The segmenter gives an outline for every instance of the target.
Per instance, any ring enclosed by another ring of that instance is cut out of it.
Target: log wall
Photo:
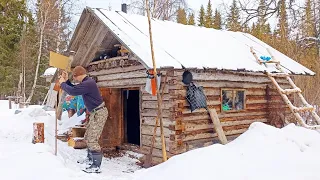
[[[134,59],[130,59],[127,57],[116,57],[109,59],[91,63],[87,68],[90,76],[96,78],[99,87],[120,89],[135,88],[139,88],[141,92],[140,113],[141,128],[140,141],[141,145],[140,150],[143,154],[148,154],[151,144],[157,112],[157,98],[145,91],[146,78],[147,76],[146,71],[147,69],[140,63]],[[170,140],[170,136],[175,134],[175,130],[171,128],[175,126],[175,122],[173,119],[173,113],[172,109],[173,101],[169,94],[170,85],[168,82],[172,79],[174,72],[172,68],[165,69],[162,69],[161,73],[163,74],[161,87],[163,84],[165,79],[165,75],[167,75],[167,84],[164,90],[163,101],[163,115],[164,133],[166,141],[166,148],[168,157],[170,157],[174,154],[171,154],[173,141]],[[160,128],[158,127],[156,135],[156,140],[153,152],[153,163],[156,164],[162,162],[162,158]]]
[[[287,109],[280,96],[271,82],[268,77],[261,73],[247,73],[218,71],[214,70],[205,72],[197,70],[192,72],[196,85],[203,86],[207,99],[207,103],[210,108],[215,108],[219,117],[224,131],[229,141],[234,139],[247,130],[251,123],[256,122],[261,122],[270,124],[271,120],[270,112],[277,112],[286,118],[291,112]],[[163,119],[167,153],[169,157],[197,148],[210,145],[214,143],[219,143],[217,135],[214,131],[212,123],[206,110],[202,108],[191,113],[186,97],[186,91],[187,87],[182,83],[183,70],[175,70],[171,68],[161,69],[163,86],[165,75],[167,75],[167,84],[164,90],[163,103]],[[155,120],[157,113],[157,101],[156,97],[149,94],[145,91],[146,75],[146,68],[137,61],[126,57],[118,57],[107,60],[91,63],[88,69],[90,75],[96,77],[98,82],[98,86],[109,88],[128,88],[139,87],[141,91],[140,117],[141,123],[141,144],[140,149],[142,153],[149,153]],[[238,112],[221,112],[221,88],[238,88],[245,89],[246,93],[246,109]],[[159,127],[156,134],[156,140],[153,155],[153,163],[160,163],[162,160],[160,129]],[[289,85],[285,79],[278,79],[278,81],[283,88],[289,88]]]
[[[217,112],[226,135],[229,141],[232,140],[247,130],[251,123],[256,122],[261,122],[270,124],[271,120],[276,116],[280,116],[286,118],[290,114],[290,110],[286,106],[268,77],[260,73],[242,73],[238,72],[212,71],[193,71],[191,70],[195,84],[204,87],[204,91],[207,97],[207,103],[210,108],[215,108]],[[191,113],[189,108],[189,104],[186,99],[186,91],[187,87],[182,83],[182,77],[183,71],[176,70],[172,79],[170,91],[170,96],[175,97],[174,104],[174,117],[176,134],[170,136],[170,140],[174,141],[176,145],[173,154],[181,153],[186,151],[205,146],[218,142],[217,134],[214,132],[213,125],[208,113],[205,109],[199,109]],[[245,102],[246,106],[245,110],[236,112],[221,112],[221,89],[226,88],[245,89],[246,97]],[[283,88],[290,88],[290,87],[286,80],[281,78],[277,80]],[[273,116],[270,115],[272,111]],[[292,95],[290,98],[293,99]]]

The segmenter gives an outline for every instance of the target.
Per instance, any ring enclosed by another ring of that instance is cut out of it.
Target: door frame
[[[121,88],[121,108],[122,114],[121,112],[122,120],[122,127],[123,125],[122,132],[122,136],[123,142],[121,143],[127,143],[126,140],[127,142],[126,136],[126,132],[125,130],[127,127],[126,123],[125,125],[124,108],[124,99],[123,92],[129,90],[138,90],[139,92],[139,113],[140,119],[139,117],[140,128],[139,133],[140,141],[140,145],[138,146],[142,147],[142,130],[141,132],[142,124],[142,114],[141,116],[142,108],[142,92],[140,87],[133,87],[129,88]]]

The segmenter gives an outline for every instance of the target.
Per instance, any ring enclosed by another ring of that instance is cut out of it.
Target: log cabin
[[[247,130],[251,123],[256,122],[266,123],[279,127],[283,126],[283,122],[290,117],[290,111],[286,106],[265,72],[278,72],[273,65],[259,65],[250,50],[250,46],[254,48],[258,56],[268,56],[267,47],[292,76],[303,75],[311,76],[315,73],[251,35],[246,33],[211,29],[187,25],[178,24],[174,22],[152,19],[152,26],[155,57],[157,71],[161,72],[161,82],[160,87],[164,87],[162,98],[164,133],[167,153],[169,157],[219,142],[211,120],[206,109],[200,108],[191,112],[189,103],[186,98],[188,86],[183,83],[183,73],[187,71],[192,73],[194,84],[203,88],[206,99],[207,106],[216,110],[226,137],[230,141],[236,138]],[[87,69],[89,75],[96,80],[109,112],[109,116],[103,132],[100,143],[104,147],[114,147],[126,144],[134,144],[138,146],[140,152],[147,154],[150,148],[157,111],[157,97],[149,93],[146,88],[148,80],[148,71],[153,68],[149,37],[147,17],[118,11],[110,11],[103,9],[86,7],[83,11],[69,46],[69,51],[75,51],[72,67],[81,65]],[[152,159],[154,165],[162,162],[160,131],[158,127],[156,134],[156,141]],[[278,82],[284,88],[290,86],[284,78],[278,77]]]

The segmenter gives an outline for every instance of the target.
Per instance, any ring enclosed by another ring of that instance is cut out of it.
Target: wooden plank
[[[146,69],[143,65],[139,65],[139,66],[121,67],[114,68],[108,69],[106,69],[98,71],[90,72],[89,74],[93,76],[103,75],[110,74],[115,74],[127,72],[130,72],[142,70],[146,70]]]
[[[142,124],[141,127],[141,134],[144,135],[148,135],[152,136],[153,134],[154,126],[150,126]],[[165,127],[164,128],[164,133],[165,137],[168,137],[169,139],[170,135],[170,134],[174,134],[175,132],[176,131],[172,131]],[[160,136],[160,128],[157,128],[156,136]]]
[[[228,142],[221,125],[220,121],[216,112],[215,109],[210,109],[208,110],[212,121],[213,121],[214,128],[217,134],[219,139],[222,144],[227,144]]]

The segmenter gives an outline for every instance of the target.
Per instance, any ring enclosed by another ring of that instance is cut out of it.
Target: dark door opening
[[[123,97],[124,103],[123,101],[124,108],[123,106],[124,114],[124,134],[125,142],[128,143],[138,145],[140,146],[140,108],[139,110],[140,91],[138,90],[123,90]]]

